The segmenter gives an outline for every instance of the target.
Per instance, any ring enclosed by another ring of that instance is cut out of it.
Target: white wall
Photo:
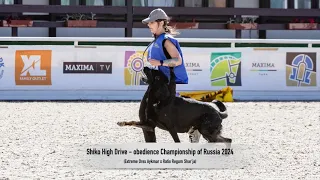
[[[33,28],[18,28],[18,36],[27,37],[47,37],[49,36],[48,29],[50,28],[31,27]],[[22,3],[26,5],[49,5],[49,0],[22,0]],[[22,14],[27,15],[47,15],[50,13],[37,13],[25,12]],[[10,35],[11,37],[11,33],[10,31]],[[1,30],[0,32],[1,34]]]
[[[6,37],[11,36],[11,28],[3,27],[1,28],[0,29],[0,37]]]
[[[49,0],[22,0],[22,3],[28,5],[49,5]]]
[[[57,37],[68,37],[72,36],[77,37],[124,37],[125,33],[124,28],[57,28]],[[235,38],[235,30],[207,30],[203,29],[199,30],[192,29],[190,30],[178,30],[182,33],[177,37],[190,38]],[[290,31],[272,30],[268,30],[267,33],[267,38],[272,39],[278,38],[293,39],[301,39],[305,38],[312,39],[320,39],[320,33],[317,31]],[[18,36],[41,37],[49,37],[48,28],[36,28],[32,27],[30,28],[18,28]],[[246,7],[255,8],[259,7],[259,0],[235,0],[235,7]],[[149,29],[133,28],[133,37],[151,37]],[[23,4],[34,5],[48,5],[50,0],[22,0]],[[250,31],[245,29],[242,33],[242,38],[258,38],[258,33],[254,30]],[[0,36],[11,36],[11,28],[0,28]],[[43,14],[49,14],[47,13],[40,13]],[[30,14],[29,12],[24,14]],[[35,14],[40,14],[38,13],[32,13]]]
[[[57,36],[60,37],[102,37],[124,37],[125,31],[125,29],[123,28],[67,28],[61,27],[63,28],[57,28]]]
[[[209,30],[203,29],[199,30],[194,29],[190,30],[178,30],[180,33],[180,35],[176,37],[187,38],[219,38],[223,37],[228,38],[234,38],[234,31],[232,30]],[[144,29],[138,28],[134,28],[133,31],[133,36],[136,37],[151,37],[151,35],[150,30],[146,28]]]
[[[244,8],[258,8],[259,6],[259,0],[235,0],[235,7]]]
[[[26,5],[49,5],[49,0],[22,0],[22,3]],[[50,13],[34,13],[26,12],[22,14],[43,14],[45,15]]]
[[[288,31],[280,30],[271,30],[267,31],[267,38],[270,39],[320,39],[320,35],[319,30],[292,30]]]

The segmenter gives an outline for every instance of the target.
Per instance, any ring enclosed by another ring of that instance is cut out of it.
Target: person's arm
[[[153,59],[149,59],[150,64],[154,66],[164,66],[173,67],[178,66],[182,64],[182,59],[179,53],[179,52],[176,47],[170,40],[166,40],[164,44],[164,46],[171,57],[171,59],[165,59],[161,65],[161,61]]]
[[[170,40],[166,40],[164,44],[164,46],[169,54],[172,58],[170,59],[164,60],[162,65],[165,66],[174,67],[182,64],[182,59],[179,53],[179,52],[176,47]]]

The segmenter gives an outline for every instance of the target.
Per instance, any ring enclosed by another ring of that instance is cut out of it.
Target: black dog
[[[147,130],[153,138],[154,135],[154,143],[155,141],[155,137],[154,133],[155,127],[168,131],[176,143],[180,142],[178,135],[178,133],[185,133],[192,129],[198,130],[208,142],[218,142],[231,143],[232,139],[221,137],[222,124],[221,126],[222,120],[228,117],[226,110],[226,108],[222,102],[218,101],[213,101],[213,103],[219,107],[219,112],[212,106],[207,103],[198,101],[190,98],[176,97],[176,90],[175,75],[172,67],[170,70],[170,83],[165,75],[161,71],[149,69],[145,67],[144,72],[147,77],[146,82],[149,84],[148,89],[146,94],[148,95],[146,111],[146,120],[138,122],[137,121],[125,122],[118,122],[118,126],[136,126],[144,129],[145,138],[149,138],[146,135]]]

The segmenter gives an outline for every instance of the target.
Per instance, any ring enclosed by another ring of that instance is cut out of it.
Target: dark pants
[[[139,113],[140,122],[145,122],[147,121],[146,116],[146,112],[145,114],[147,106],[148,91],[146,91],[140,104]],[[145,138],[145,142],[156,142],[156,139],[155,132],[151,132],[149,131],[143,130],[144,138]]]

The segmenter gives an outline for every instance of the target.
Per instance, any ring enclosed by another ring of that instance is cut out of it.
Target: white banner
[[[145,91],[147,87],[141,82],[142,70],[147,56],[147,52],[143,53],[146,47],[120,46],[74,47],[75,46],[10,46],[6,49],[0,48],[0,90],[14,91],[12,90],[70,91]],[[320,57],[319,53],[320,49],[314,48],[266,48],[262,49],[248,48],[194,48],[184,47],[182,49],[186,68],[188,72],[189,80],[189,84],[185,85],[177,85],[177,91],[198,91],[219,90],[227,86],[231,86],[236,93],[241,91],[278,92],[291,92],[311,91],[316,92],[320,90],[320,77],[319,73],[320,69]]]
[[[300,91],[319,90],[319,64],[319,54],[313,49],[289,48],[278,48],[280,49],[271,48],[264,50],[255,50],[253,49],[249,52],[243,54],[242,76],[243,82],[243,86],[242,90],[278,91]]]
[[[203,144],[195,143],[131,143],[127,144],[118,144],[96,145],[84,145],[70,149],[69,154],[75,153],[73,157],[79,157],[74,159],[74,163],[85,169],[187,169],[239,169],[248,165],[252,155],[250,148],[238,145],[232,145],[229,147],[222,143],[207,143]]]
[[[95,48],[76,48],[72,46],[39,46],[28,46],[15,46],[5,50],[1,49],[1,53],[5,55],[4,58],[6,63],[5,82],[4,84],[2,83],[1,89],[15,89],[60,90],[96,90],[117,89],[117,90],[124,87],[119,84],[123,81],[123,69],[117,59],[120,58],[119,54],[115,51],[106,51],[105,49]]]
[[[257,50],[253,48],[237,48],[233,49],[229,48],[182,48],[184,55],[185,65],[188,71],[189,81],[189,85],[177,85],[177,91],[184,91],[209,90],[218,90],[229,85],[235,90],[258,91],[298,91],[319,90],[319,86],[320,80],[317,78],[319,69],[319,59],[319,53],[313,49],[289,48],[279,48],[275,50],[273,48],[262,50]],[[135,80],[135,71],[132,71],[132,64],[128,63],[127,66],[128,71],[132,73],[125,74],[125,78],[130,77]],[[134,58],[139,57],[139,53],[132,52],[130,57]],[[139,89],[132,83],[126,83],[126,86],[130,85],[132,89]],[[292,65],[295,58],[299,65]],[[309,68],[302,64],[310,64]],[[299,58],[302,59],[300,63]]]

